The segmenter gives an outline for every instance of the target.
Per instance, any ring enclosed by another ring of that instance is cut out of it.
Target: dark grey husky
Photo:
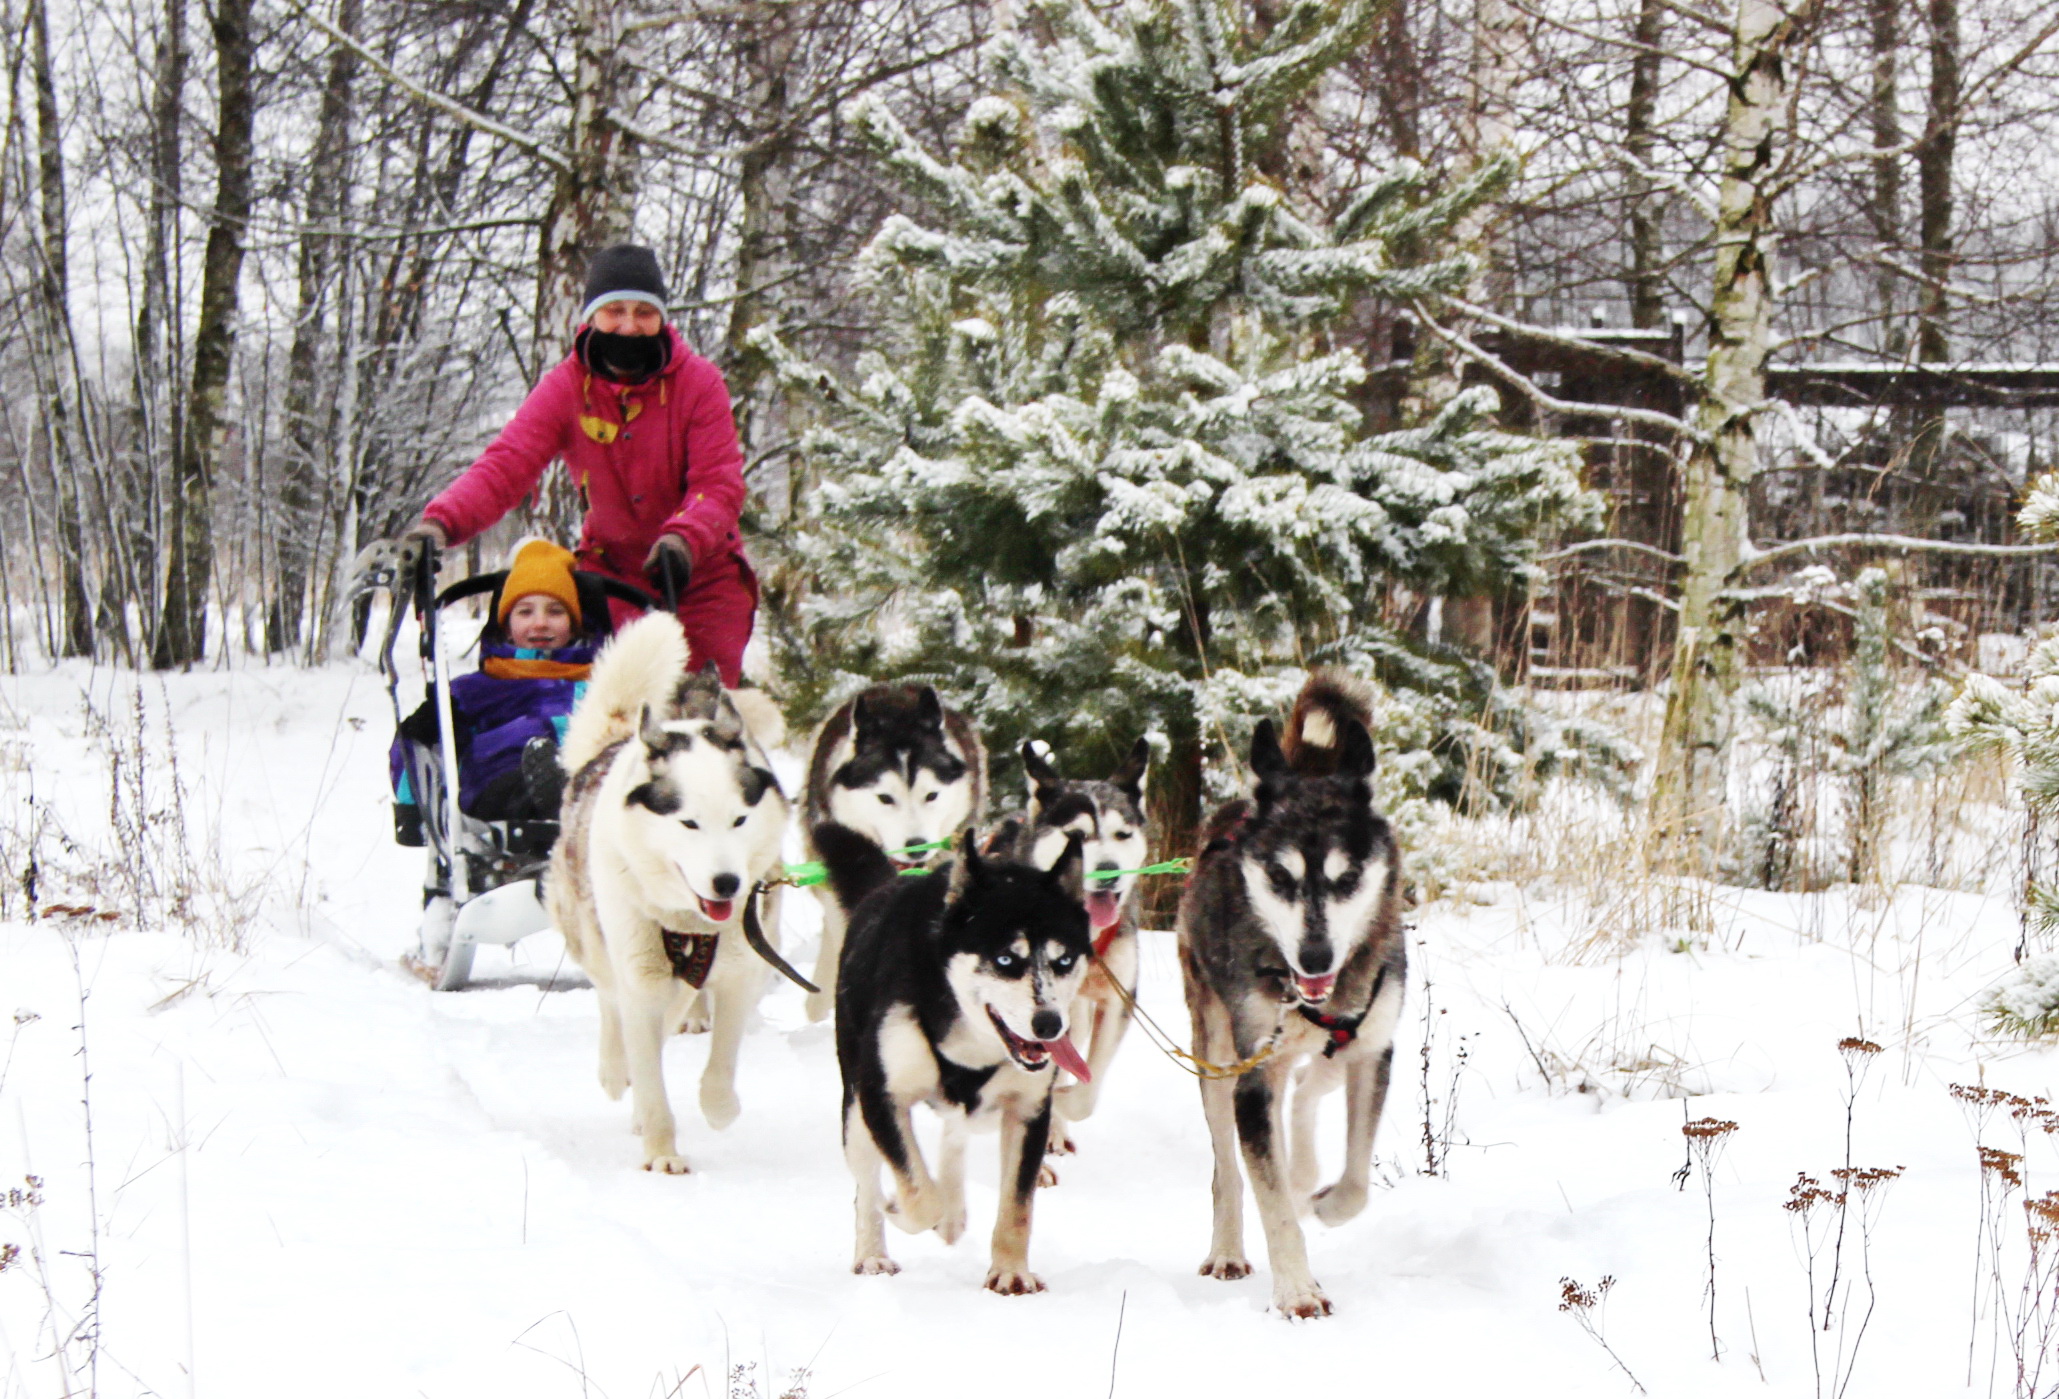
[[[857,1185],[854,1272],[896,1273],[885,1247],[885,1219],[911,1234],[933,1229],[949,1244],[965,1231],[964,1146],[969,1131],[999,1126],[1000,1196],[986,1287],[1010,1295],[1043,1290],[1026,1261],[1033,1199],[1051,1120],[1051,1092],[1057,1066],[1085,1078],[1086,1066],[1069,1039],[1071,1007],[1086,970],[1091,937],[1081,900],[1079,841],[1072,839],[1050,872],[1013,860],[980,857],[970,833],[946,870],[904,878],[877,845],[839,825],[825,824],[813,834],[837,896],[851,916],[836,991],[836,1044],[843,1078],[844,1148]],[[926,1102],[943,1121],[942,1147],[932,1176],[913,1132],[912,1109]],[[880,1189],[882,1166],[893,1180],[891,1204]]]
[[[907,848],[949,841],[984,818],[987,800],[986,757],[977,729],[966,717],[944,706],[934,688],[883,683],[866,689],[832,713],[814,739],[803,800],[803,830],[812,845],[814,830],[829,821],[862,835],[905,866],[935,864],[938,856],[898,854]],[[816,886],[823,911],[822,939],[814,979],[821,991],[809,996],[806,1009],[811,1020],[825,1019],[831,1009],[844,929],[844,910],[827,886]]]
[[[1138,949],[1134,894],[1148,851],[1143,794],[1151,746],[1140,737],[1124,760],[1106,780],[1063,778],[1036,742],[1023,744],[1022,755],[1030,791],[1026,812],[1000,826],[991,845],[1043,869],[1054,865],[1076,835],[1081,843],[1086,907],[1092,927],[1095,960],[1082,986],[1074,1014],[1073,1038],[1081,1047],[1092,1077],[1063,1084],[1055,1093],[1051,1149],[1060,1154],[1074,1149],[1067,1124],[1084,1120],[1094,1111],[1104,1079],[1131,1020],[1130,1001],[1138,983]]]
[[[1400,852],[1370,789],[1375,760],[1365,691],[1346,675],[1317,673],[1302,691],[1282,742],[1270,720],[1260,721],[1250,744],[1255,793],[1217,811],[1178,914],[1179,946],[1197,1056],[1218,1066],[1251,1065],[1235,1077],[1204,1078],[1200,1085],[1214,1152],[1214,1230],[1203,1274],[1233,1280],[1252,1271],[1243,1247],[1243,1171],[1248,1169],[1274,1276],[1273,1305],[1289,1318],[1327,1315],[1332,1307],[1311,1272],[1299,1217],[1309,1211],[1332,1226],[1354,1217],[1365,1205],[1373,1140],[1390,1080],[1393,1032],[1403,997],[1405,951],[1400,914]],[[1347,1094],[1344,1170],[1332,1185],[1316,1190],[1315,1122],[1319,1099],[1341,1085]],[[1291,1151],[1283,1130],[1289,1082],[1294,1086]]]

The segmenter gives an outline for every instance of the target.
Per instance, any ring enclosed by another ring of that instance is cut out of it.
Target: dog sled
[[[416,618],[424,690],[435,717],[435,735],[455,734],[451,689],[452,649],[444,613],[455,603],[482,595],[496,600],[508,570],[480,573],[439,590],[430,560],[406,577],[393,543],[382,541],[367,548],[357,562],[355,596],[388,593],[390,602],[378,658],[393,710],[409,802],[395,796],[395,842],[425,851],[419,943],[406,964],[438,991],[456,991],[468,984],[476,950],[481,944],[510,945],[549,927],[541,880],[559,832],[558,820],[528,817],[489,821],[461,810],[457,744],[410,737],[400,697],[401,677],[394,658],[402,622],[411,612]],[[612,633],[610,601],[620,600],[644,612],[661,605],[641,589],[594,572],[574,571],[585,638],[598,645]]]

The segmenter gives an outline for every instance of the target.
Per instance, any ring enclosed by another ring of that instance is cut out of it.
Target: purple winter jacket
[[[453,719],[458,732],[459,805],[470,814],[482,792],[495,781],[519,770],[523,751],[530,739],[544,736],[560,742],[567,719],[586,686],[585,680],[542,678],[501,678],[481,670],[451,680]],[[433,697],[405,721],[390,750],[390,773],[397,800],[405,804],[418,801],[408,780],[405,745],[410,740],[432,745],[439,734]],[[587,642],[548,650],[516,647],[505,643],[481,643],[482,666],[489,658],[590,665],[598,648]]]

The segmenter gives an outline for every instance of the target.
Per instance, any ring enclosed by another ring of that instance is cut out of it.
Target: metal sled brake
[[[551,926],[542,901],[542,877],[559,828],[556,820],[481,820],[459,809],[456,744],[425,744],[403,736],[404,771],[415,800],[412,810],[397,803],[395,836],[399,844],[424,848],[426,859],[420,944],[408,964],[439,991],[461,990],[469,981],[476,948],[482,944],[508,945]],[[425,688],[434,705],[439,735],[454,734],[450,654],[440,612],[461,599],[496,592],[507,576],[504,570],[475,575],[438,592],[426,559],[415,577],[403,577],[392,544],[382,542],[367,549],[359,558],[357,592],[387,591],[393,597],[379,656],[399,732],[404,725],[394,655],[400,621],[411,605],[417,617]],[[584,571],[574,573],[589,639],[600,641],[611,631],[609,601],[617,598],[645,611],[658,605],[650,595],[620,581]]]

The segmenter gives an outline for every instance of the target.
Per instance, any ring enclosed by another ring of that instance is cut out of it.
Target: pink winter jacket
[[[642,386],[620,385],[595,375],[570,355],[542,378],[504,429],[467,470],[424,509],[423,517],[441,526],[451,544],[461,543],[496,523],[534,489],[550,461],[562,456],[587,508],[578,553],[583,565],[643,586],[642,564],[660,533],[677,534],[689,545],[697,577],[710,571],[707,566],[742,554],[737,522],[746,491],[731,402],[720,370],[688,349],[669,324],[662,333],[671,338],[671,359],[665,372]]]

